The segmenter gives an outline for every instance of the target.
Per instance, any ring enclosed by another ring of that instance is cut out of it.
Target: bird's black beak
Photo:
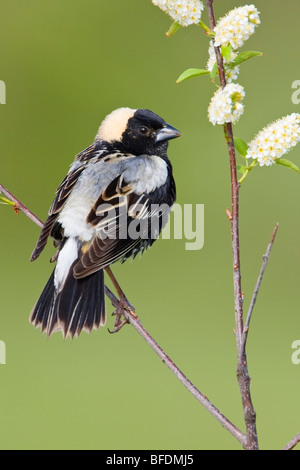
[[[163,128],[159,130],[156,134],[155,142],[160,142],[176,138],[182,135],[182,133],[178,130],[172,126],[168,124],[166,124]]]

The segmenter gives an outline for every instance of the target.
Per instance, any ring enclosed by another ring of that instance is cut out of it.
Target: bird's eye
[[[142,135],[147,135],[149,130],[148,127],[143,126],[139,128],[139,133]]]

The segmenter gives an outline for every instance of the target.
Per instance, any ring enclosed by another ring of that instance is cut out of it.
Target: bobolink
[[[165,122],[161,117],[146,109],[119,108],[107,116],[101,124],[93,144],[77,155],[67,175],[58,187],[55,198],[30,260],[36,260],[45,246],[50,235],[54,240],[54,244],[58,249],[55,256],[56,266],[30,316],[31,323],[46,332],[48,336],[57,331],[62,331],[64,337],[78,335],[83,330],[88,332],[105,324],[105,289],[103,269],[119,259],[123,261],[152,245],[166,222],[176,196],[175,184],[172,173],[172,167],[167,155],[168,140],[181,136],[180,132]]]

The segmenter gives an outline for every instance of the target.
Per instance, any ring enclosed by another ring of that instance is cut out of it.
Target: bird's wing
[[[160,203],[155,196],[155,192],[147,194],[136,194],[134,190],[134,184],[125,182],[123,174],[113,180],[101,194],[87,218],[87,222],[91,224],[96,230],[96,235],[91,242],[85,244],[82,248],[82,255],[77,263],[74,267],[73,273],[76,278],[82,278],[91,274],[105,267],[121,258],[126,259],[126,255],[134,255],[139,251],[152,244],[159,234],[161,226],[160,222],[163,215],[159,210],[155,215],[155,210],[151,212],[151,205]],[[156,215],[158,218],[158,225],[151,227]]]
[[[78,179],[86,166],[91,160],[93,158],[99,158],[99,151],[95,153],[95,146],[93,143],[92,145],[79,154],[77,158],[81,160],[80,166],[74,166],[74,169],[71,168],[67,175],[59,185],[56,191],[56,196],[49,210],[47,219],[42,229],[34,250],[31,256],[30,260],[33,261],[40,255],[43,250],[52,231],[54,225],[60,212]]]

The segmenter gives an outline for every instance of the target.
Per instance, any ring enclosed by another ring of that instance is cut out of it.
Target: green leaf
[[[238,138],[234,138],[234,145],[236,149],[240,154],[243,158],[246,158],[246,155],[248,150],[248,146],[242,139]]]
[[[176,83],[180,83],[183,81],[193,77],[204,75],[206,75],[210,73],[208,70],[204,69],[202,69],[190,68],[183,72],[176,81]]]
[[[214,79],[218,72],[218,65],[216,61],[215,63],[210,74],[210,76],[213,80]]]
[[[261,56],[265,55],[261,52],[255,51],[248,51],[241,53],[231,62],[230,67],[231,68],[235,67],[235,66],[239,65],[243,62],[255,57]]]
[[[299,173],[300,173],[300,169],[292,162],[288,160],[281,158],[277,159],[275,161],[276,164],[279,164],[291,169]]]
[[[231,59],[232,47],[229,43],[227,46],[222,46],[221,49],[222,56],[229,62]]]

